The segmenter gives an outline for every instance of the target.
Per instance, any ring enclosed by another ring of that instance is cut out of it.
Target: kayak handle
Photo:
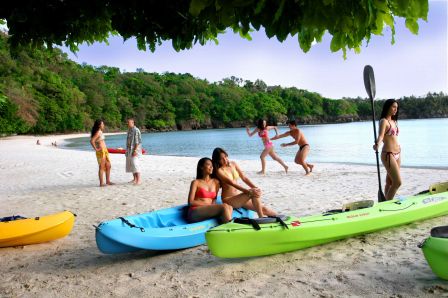
[[[425,244],[428,239],[427,237],[426,239],[425,239],[422,241],[417,245],[419,248],[423,248]]]

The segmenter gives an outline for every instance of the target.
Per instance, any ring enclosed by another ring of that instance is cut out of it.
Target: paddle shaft
[[[385,199],[384,195],[382,191],[381,179],[380,172],[379,164],[379,160],[378,147],[375,151],[376,157],[377,173],[379,186],[378,199],[379,202],[385,201]],[[374,104],[374,101],[372,97],[370,97],[372,110],[372,119],[374,134],[374,143],[378,146],[377,141],[376,124]]]
[[[364,84],[367,92],[369,96],[371,102],[372,114],[372,119],[374,134],[374,142],[377,146],[377,136],[376,131],[375,118],[374,99],[376,91],[375,81],[373,69],[370,65],[366,65],[363,72]],[[382,190],[379,164],[378,147],[375,151],[376,155],[377,171],[379,187],[378,196],[378,202],[386,201]]]

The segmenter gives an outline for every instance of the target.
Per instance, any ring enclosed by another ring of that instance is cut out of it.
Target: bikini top
[[[392,126],[390,121],[388,120],[387,120],[389,124],[389,128],[385,133],[386,135],[391,136],[398,136],[399,132],[399,129],[396,121],[394,121],[396,126],[396,128],[395,128]]]
[[[98,145],[100,141],[104,141],[105,140],[105,136],[104,136],[102,131],[100,129],[99,133],[99,137],[96,141],[96,142]]]
[[[238,171],[234,168],[231,167],[231,173],[227,172],[229,171],[224,170],[225,174],[232,180],[233,180],[233,181],[238,179],[239,178],[240,178]]]
[[[268,137],[268,131],[265,129],[258,132],[259,137],[264,138]]]
[[[198,187],[195,195],[196,200],[198,198],[205,198],[214,200],[215,199],[217,194],[216,193],[215,191],[209,191],[202,187]]]

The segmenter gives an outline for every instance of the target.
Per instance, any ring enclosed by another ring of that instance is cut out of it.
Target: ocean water
[[[215,129],[191,131],[180,131],[142,134],[143,146],[150,154],[174,156],[210,157],[214,147],[220,147],[226,150],[232,159],[244,159],[257,160],[263,148],[260,138],[256,135],[248,137],[244,128],[236,128],[234,129]],[[369,164],[376,164],[375,154],[372,148],[374,140],[372,122],[361,122],[338,124],[304,125],[299,127],[305,135],[311,147],[308,158],[309,162],[323,162]],[[399,140],[402,151],[402,166],[448,168],[448,118],[438,119],[401,120],[398,123],[400,131]],[[286,161],[293,161],[299,146],[279,147],[282,142],[292,142],[292,137],[274,141],[275,150],[280,157]],[[74,149],[87,150],[92,150],[88,138],[69,139],[65,147]],[[126,135],[106,136],[107,147],[125,147]],[[279,133],[287,131],[288,127],[279,127]],[[270,131],[271,137],[275,135],[275,131]]]

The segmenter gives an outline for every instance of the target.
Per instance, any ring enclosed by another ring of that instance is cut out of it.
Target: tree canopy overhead
[[[426,20],[428,11],[428,0],[243,0],[185,0],[171,1],[149,0],[144,1],[134,0],[123,1],[115,0],[97,0],[93,1],[73,0],[16,0],[3,3],[0,9],[0,20],[6,21],[9,29],[10,41],[13,46],[22,45],[66,45],[75,53],[80,43],[106,42],[110,34],[119,34],[125,39],[136,37],[138,49],[143,50],[149,48],[152,52],[162,41],[171,40],[173,47],[177,51],[190,48],[197,43],[202,45],[211,40],[216,42],[219,34],[230,28],[243,37],[250,39],[250,30],[259,30],[263,27],[268,37],[275,37],[282,42],[290,35],[297,38],[302,50],[307,53],[314,41],[320,42],[326,30],[332,35],[331,51],[343,51],[345,55],[347,49],[353,49],[358,53],[364,39],[368,42],[373,34],[381,35],[385,26],[390,26],[394,43],[394,17],[405,17],[407,27],[413,34],[418,32],[418,19]]]

